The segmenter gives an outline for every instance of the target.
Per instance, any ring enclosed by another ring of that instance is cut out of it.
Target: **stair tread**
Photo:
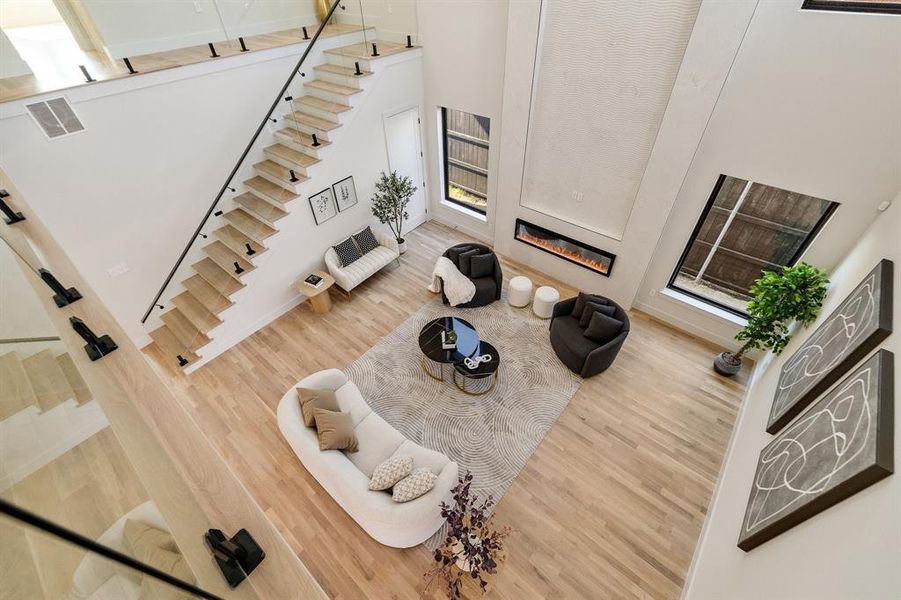
[[[241,232],[259,242],[276,233],[275,229],[268,225],[241,208],[237,208],[224,214],[223,217],[231,224]]]
[[[303,83],[306,86],[341,95],[350,96],[361,92],[361,89],[347,86],[323,80],[314,80]]]
[[[189,350],[177,339],[168,326],[164,324],[158,328],[150,332],[150,336],[159,347],[164,354],[171,357],[173,361],[177,363],[177,355],[180,355],[190,362],[196,361],[199,357],[193,352]]]
[[[223,296],[230,296],[244,287],[244,284],[235,279],[210,257],[206,257],[191,266],[211,285],[219,291]]]
[[[355,73],[355,69],[351,67],[347,67],[330,63],[325,63],[314,66],[314,71],[323,71],[350,78],[357,78],[372,75],[372,72],[361,69],[362,73],[358,75]]]
[[[326,132],[331,131],[341,126],[341,124],[332,122],[303,112],[289,112],[284,115],[285,119],[292,121]]]
[[[305,165],[298,165],[295,171],[295,177],[299,180],[295,182],[291,182],[291,176],[289,168],[286,167],[269,159],[253,165],[256,170],[283,181],[285,185],[292,186],[299,185],[310,178],[300,174],[296,171],[302,168],[304,169],[311,165],[318,163],[319,159],[313,158],[306,154],[304,159]],[[294,194],[295,199],[300,196]],[[311,163],[309,159],[313,159]]]
[[[255,257],[265,252],[267,248],[245,234],[235,227],[230,224],[226,224],[212,232],[214,235],[233,250],[242,253],[249,258]],[[250,244],[252,249],[255,251],[253,255],[247,255],[247,250],[245,244]]]
[[[316,148],[322,148],[330,145],[331,141],[318,139],[319,146],[313,146],[312,134],[301,131],[291,127],[286,127],[276,131],[277,135],[283,136],[294,143],[305,147]],[[280,143],[267,147],[263,150],[278,154],[282,148],[294,151],[293,149]]]
[[[270,224],[286,216],[288,213],[281,209],[251,193],[247,192],[234,198],[235,202],[253,214],[263,219]]]
[[[309,95],[305,95],[292,101],[297,105],[310,107],[330,113],[337,114],[351,110],[351,106],[337,102],[332,101]]]
[[[161,319],[184,347],[192,351],[195,351],[210,341],[206,335],[197,329],[185,315],[181,312],[179,308],[175,307],[161,314]]]
[[[185,291],[173,297],[172,302],[192,324],[196,329],[202,333],[207,334],[209,331],[223,322],[203,304],[189,291]]]
[[[253,264],[236,253],[219,240],[216,240],[211,243],[203,247],[203,251],[211,258],[231,276],[236,279],[240,280],[241,276],[252,271],[256,268]],[[244,271],[243,273],[235,273],[233,263],[237,262]]]
[[[76,398],[69,384],[52,351],[45,349],[21,361],[33,389],[39,405],[43,412],[48,410],[70,398]]]
[[[263,177],[256,176],[243,182],[245,186],[266,196],[279,203],[284,204],[299,197],[297,194]],[[272,165],[279,166],[271,161],[265,161],[257,164],[253,166],[268,173],[273,169]],[[297,183],[307,180],[309,177],[297,174],[299,181]]]
[[[196,274],[183,281],[182,283],[195,299],[207,309],[210,313],[217,315],[228,308],[233,305],[233,302],[223,295],[200,275]]]
[[[15,351],[0,355],[0,398],[0,421],[31,405],[37,406],[37,398],[32,388],[27,375]]]
[[[388,56],[419,49],[418,45],[411,48],[406,48],[405,44],[397,43],[379,39],[365,42],[360,42],[342,47],[327,49],[323,51],[327,54],[339,56],[353,59],[374,60]],[[379,56],[375,57],[371,56],[371,45],[373,42],[377,45]]]
[[[56,360],[64,374],[75,396],[76,401],[80,406],[94,398],[87,384],[82,377],[71,356],[67,352],[63,354],[56,356]]]

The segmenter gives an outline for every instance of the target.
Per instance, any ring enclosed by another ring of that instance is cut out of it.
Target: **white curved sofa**
[[[343,267],[339,258],[333,247],[328,248],[324,258],[328,270],[339,287],[348,292],[390,263],[398,259],[400,255],[397,241],[391,234],[373,228],[373,232],[380,245],[346,267]]]
[[[303,379],[283,397],[278,406],[277,417],[280,430],[304,466],[343,509],[373,538],[384,545],[401,548],[414,546],[425,541],[443,525],[439,505],[443,501],[452,502],[451,488],[457,484],[458,465],[443,454],[420,446],[409,440],[370,409],[356,385],[336,368],[315,373]],[[334,390],[341,411],[350,413],[359,445],[359,451],[354,453],[332,450],[320,452],[316,430],[304,425],[295,387]],[[415,468],[427,468],[438,475],[434,488],[422,496],[406,503],[395,503],[388,491],[370,491],[367,484],[376,465],[396,454],[413,456]]]

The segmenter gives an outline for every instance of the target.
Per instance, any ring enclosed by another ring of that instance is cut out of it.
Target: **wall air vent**
[[[86,129],[78,118],[66,98],[61,97],[26,105],[27,110],[48,137],[54,139],[81,132]]]

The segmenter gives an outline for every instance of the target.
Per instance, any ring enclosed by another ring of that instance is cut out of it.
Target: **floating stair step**
[[[281,209],[251,193],[248,192],[235,197],[234,201],[246,210],[262,220],[267,224],[272,225],[281,218],[285,217],[288,213]],[[236,250],[226,243],[232,249],[246,257],[246,247],[241,250]]]
[[[362,74],[358,75],[355,72],[355,68],[329,63],[325,63],[314,66],[314,71],[320,76],[330,76],[334,78],[340,78],[348,83],[343,84],[350,86],[354,82],[366,77],[372,75],[372,71],[362,71]]]
[[[219,314],[234,304],[231,300],[224,296],[215,288],[198,274],[192,276],[184,281],[182,283],[191,295],[211,313],[215,315]]]
[[[266,252],[267,248],[246,235],[230,224],[227,224],[213,231],[213,235],[237,253],[241,254],[251,261],[255,258]],[[246,244],[249,244],[254,254],[248,254]]]
[[[283,205],[299,197],[297,194],[261,176],[256,176],[243,182],[252,192],[265,198],[279,205]],[[298,184],[309,179],[303,174],[298,173]],[[268,169],[265,171],[257,166],[264,163],[259,163],[253,166],[261,171],[268,173]],[[274,170],[275,163],[271,163],[274,172],[279,172]],[[287,178],[290,179],[290,173]]]
[[[322,79],[315,80],[304,82],[304,91],[310,94],[328,101],[332,101],[345,104],[349,104],[350,97],[361,92],[361,89]]]
[[[294,169],[296,173],[299,166],[305,175],[308,168],[319,162],[319,158],[310,155],[305,152],[301,152],[288,147],[283,144],[275,144],[264,149],[263,152],[269,160],[289,169]],[[317,150],[311,147],[309,151],[314,152]]]
[[[9,352],[0,356],[0,420],[4,420],[10,416],[30,406],[37,406],[38,402],[21,362],[15,352]]]
[[[299,130],[309,133],[316,133],[321,141],[330,139],[330,132],[342,126],[341,124],[333,121],[326,120],[304,112],[288,112],[282,118],[289,122]]]
[[[237,208],[224,214],[223,218],[229,223],[245,235],[259,242],[261,242],[272,235],[277,232],[274,228],[264,223],[252,215],[241,208]]]
[[[201,333],[206,334],[211,330],[222,323],[218,316],[209,311],[190,291],[185,291],[175,296],[171,301],[179,310],[191,323]]]
[[[191,266],[213,287],[220,293],[226,296],[230,296],[245,287],[244,284],[233,277],[221,267],[210,257],[206,257]]]
[[[294,104],[301,108],[312,108],[319,111],[323,111],[328,113],[339,114],[351,110],[351,106],[337,102],[326,100],[310,95],[306,95],[293,100]]]
[[[289,127],[286,127],[276,132],[276,136],[287,143],[291,143],[294,147],[301,148],[306,152],[317,152],[330,145],[331,141],[320,139],[317,133],[319,146],[313,146],[312,134]],[[281,157],[282,149],[292,150],[292,148],[280,143],[264,148],[264,153],[271,158],[274,156]]]
[[[217,240],[203,247],[204,252],[232,277],[240,281],[242,277],[255,269],[255,265],[233,251],[220,241]],[[239,268],[243,270],[241,273],[236,272],[236,268],[234,263],[238,263]]]
[[[38,404],[43,411],[48,410],[70,398],[74,399],[75,395],[69,384],[52,351],[48,349],[39,352],[22,360],[22,364],[37,398]]]
[[[389,56],[419,49],[420,47],[406,48],[405,44],[376,39],[365,42],[359,42],[343,47],[327,49],[323,52],[327,55],[334,56],[352,60],[357,60],[361,61],[361,67],[366,67],[370,61],[377,60]],[[372,56],[372,46],[373,42],[377,47],[379,56],[375,57]]]
[[[210,340],[205,334],[196,329],[189,319],[176,307],[169,310],[161,315],[161,319],[173,334],[185,348],[194,351],[207,344]]]
[[[75,364],[71,356],[67,352],[56,356],[56,360],[64,374],[75,396],[76,401],[80,406],[94,398],[87,384],[82,377]]]
[[[178,365],[177,356],[180,355],[190,363],[198,360],[199,356],[184,346],[172,332],[166,324],[150,332],[150,336],[166,356],[171,358],[173,364]]]
[[[287,167],[271,160],[266,160],[260,163],[254,164],[254,168],[269,181],[281,186],[294,189],[298,188],[300,184],[309,179],[305,172],[309,166],[320,162],[318,159],[302,153],[297,153],[301,164]],[[294,170],[299,182],[291,182],[291,174],[289,169]],[[303,176],[300,172],[304,172]],[[301,166],[304,164],[308,166]]]

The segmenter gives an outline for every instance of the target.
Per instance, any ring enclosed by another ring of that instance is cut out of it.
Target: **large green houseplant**
[[[374,216],[383,224],[387,225],[396,239],[401,253],[405,251],[405,241],[402,236],[403,222],[409,218],[406,208],[417,189],[414,185],[410,177],[399,175],[395,170],[388,174],[383,171],[375,185],[376,191],[372,200],[371,209]]]
[[[790,327],[796,320],[802,327],[811,324],[818,315],[827,291],[828,278],[825,271],[802,262],[794,266],[784,267],[779,271],[766,271],[754,283],[750,290],[752,298],[747,304],[748,322],[736,335],[736,339],[745,343],[735,352],[722,352],[714,359],[714,368],[718,373],[729,376],[736,374],[741,368],[742,355],[751,350],[769,350],[778,355],[785,347],[792,335]]]

